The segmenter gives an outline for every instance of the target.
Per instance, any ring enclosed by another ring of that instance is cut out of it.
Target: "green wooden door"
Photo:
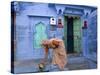
[[[34,44],[34,48],[41,48],[41,44],[42,40],[48,39],[47,38],[47,34],[45,33],[46,31],[46,25],[45,27],[44,23],[40,22],[37,24],[36,23],[36,28],[35,26],[36,31],[34,35],[34,42],[33,40]]]
[[[63,38],[66,50],[67,50],[67,19],[65,15],[64,18],[64,37]]]
[[[73,21],[74,28],[73,26],[74,39],[74,50],[76,53],[80,53],[81,51],[81,21],[80,17],[76,17],[78,18],[74,18],[74,23]]]

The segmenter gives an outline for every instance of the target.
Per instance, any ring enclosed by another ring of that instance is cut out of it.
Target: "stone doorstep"
[[[69,57],[80,57],[80,54],[76,53],[70,53],[66,55]]]
[[[70,70],[76,70],[85,69],[89,69],[89,67],[88,63],[83,63],[79,64],[70,64],[67,66],[69,69]]]

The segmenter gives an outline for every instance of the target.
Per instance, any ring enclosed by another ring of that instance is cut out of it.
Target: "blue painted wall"
[[[87,31],[88,35],[88,48],[89,52],[88,57],[95,61],[97,61],[97,10],[96,10],[94,11],[93,11],[89,17],[89,22],[88,33]]]
[[[51,30],[50,32],[50,17],[55,17],[57,20],[59,16],[62,18],[62,23],[64,26],[64,15],[66,14],[77,15],[81,17],[82,23],[81,23],[83,27],[83,21],[86,20],[90,23],[92,22],[89,21],[88,21],[93,15],[91,12],[94,8],[90,7],[73,6],[57,4],[53,4],[37,3],[31,3],[19,2],[17,8],[18,8],[16,12],[16,33],[17,47],[15,51],[15,59],[18,60],[36,59],[42,58],[44,57],[44,53],[43,49],[34,49],[33,44],[32,45],[34,38],[33,38],[35,30],[35,26],[38,22],[42,22],[46,25],[47,29],[46,31],[48,38],[50,38],[54,37],[54,36],[62,39],[62,38],[64,35],[64,31],[63,27],[62,29],[60,28],[56,28],[56,30],[52,32]],[[92,29],[94,29],[92,34],[93,34],[94,37],[96,36],[94,31],[96,28],[96,26],[94,27],[93,24],[89,24],[88,27],[90,29],[82,30],[82,54],[85,56],[89,54],[89,48],[86,46],[88,46],[87,41],[90,40],[89,42],[93,42],[94,43],[90,46],[93,47],[91,46],[97,42],[95,42],[91,41],[91,40],[95,39],[91,37],[91,39],[89,39],[89,32],[91,31],[92,33],[91,28],[92,26],[95,28]],[[61,10],[61,12],[59,15],[59,10]],[[88,16],[86,15],[88,12]],[[95,49],[94,45],[93,48],[94,49]],[[96,13],[94,13],[95,16]],[[93,19],[95,19],[94,17]]]

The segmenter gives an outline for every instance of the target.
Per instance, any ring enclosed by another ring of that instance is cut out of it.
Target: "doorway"
[[[74,53],[77,53],[78,55],[81,51],[81,21],[80,16],[65,16],[64,19],[64,39],[65,47],[67,51],[67,53],[72,53],[70,54]]]
[[[74,49],[74,42],[73,35],[74,37],[73,30],[73,17],[68,17],[67,15],[67,48],[68,52],[67,50],[68,53],[73,53],[74,51],[73,47]]]

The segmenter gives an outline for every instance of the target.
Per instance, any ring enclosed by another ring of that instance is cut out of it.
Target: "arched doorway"
[[[47,39],[47,34],[45,33],[46,31],[46,27],[44,23],[40,22],[36,24],[35,27],[34,42],[33,40],[34,49],[35,48],[41,48],[41,44],[42,40]]]

